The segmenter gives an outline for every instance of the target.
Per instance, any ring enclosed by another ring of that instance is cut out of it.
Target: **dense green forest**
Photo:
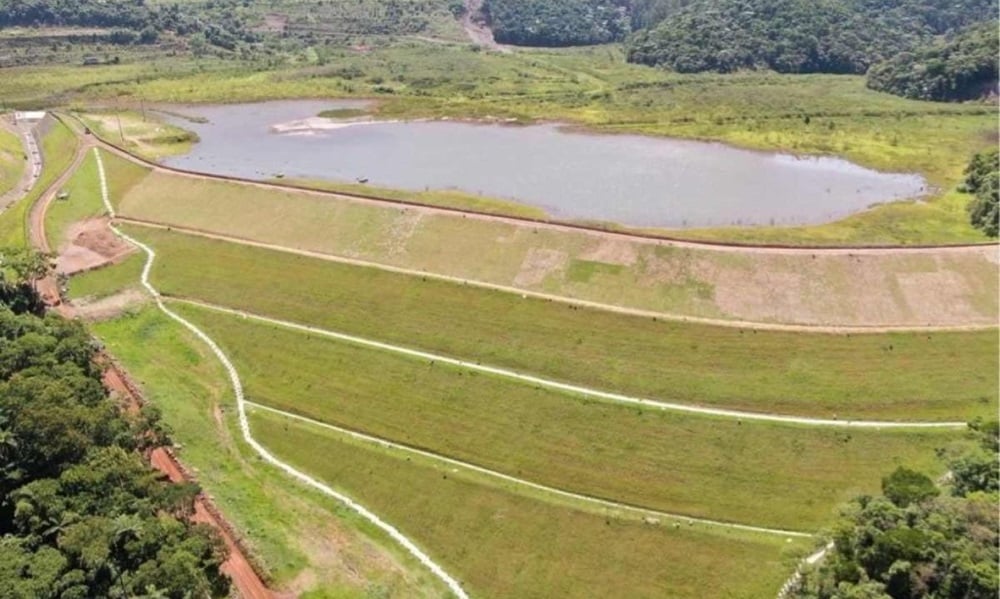
[[[631,0],[629,5],[633,30],[637,31],[657,24],[676,12],[698,0]]]
[[[633,62],[664,67],[681,72],[719,71],[730,72],[742,69],[768,68],[783,73],[864,73],[873,64],[914,48],[940,34],[992,18],[996,7],[992,0],[696,0],[666,17],[661,23],[635,35],[628,44],[628,58]]]
[[[486,0],[484,7],[497,41],[510,44],[534,46],[564,46],[605,43],[622,40],[631,30],[627,0],[562,0],[555,2],[551,0]]]
[[[38,298],[29,281],[46,267],[47,259],[25,250],[0,251],[0,596],[11,599],[81,599],[91,597],[222,597],[228,595],[229,581],[219,570],[227,552],[213,529],[189,523],[197,487],[163,482],[143,460],[142,452],[165,441],[166,434],[155,411],[147,408],[135,415],[126,415],[104,389],[93,343],[81,324],[52,315],[40,316]]]
[[[209,44],[232,50],[239,41],[255,41],[259,38],[247,25],[245,19],[241,18],[243,3],[236,0],[218,0],[202,5],[167,3],[150,4],[143,0],[0,0],[0,28],[14,26],[67,26],[109,28],[115,30],[108,40],[114,43],[153,43],[165,32],[183,36],[201,34]]]
[[[630,33],[656,24],[695,0],[485,0],[484,7],[487,18],[490,22],[497,40],[503,43],[533,46],[567,46],[605,43],[624,40]]]
[[[973,449],[946,457],[951,475],[944,493],[925,475],[901,467],[883,480],[883,495],[878,497],[863,496],[851,501],[833,532],[834,547],[815,570],[807,571],[796,596],[802,599],[994,599],[1000,590],[997,574],[999,551],[997,502],[1000,471],[998,464],[998,430],[995,422],[987,425],[979,423],[972,425],[980,444]]]
[[[971,224],[991,237],[997,237],[1000,232],[1000,153],[997,149],[976,154],[971,161],[966,170],[966,178],[962,187],[963,191],[974,194],[974,198],[970,201],[969,212]]]
[[[900,54],[885,62],[873,66],[869,71],[867,83],[869,88],[915,99],[945,101],[960,101],[979,98],[997,91],[998,69],[998,54],[1000,50],[1000,37],[996,20],[967,28],[950,39],[921,46],[913,51]]]

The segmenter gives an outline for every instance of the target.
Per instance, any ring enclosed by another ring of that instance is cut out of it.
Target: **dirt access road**
[[[222,571],[230,577],[241,598],[246,599],[272,599],[276,597],[264,584],[251,565],[234,532],[218,511],[202,493],[195,498],[193,521],[210,525],[219,532],[229,552],[228,558],[222,567]],[[135,410],[145,402],[138,389],[118,366],[109,360],[109,366],[105,371],[103,379],[106,388],[118,394]],[[157,448],[151,452],[149,457],[151,465],[166,476],[172,483],[192,482],[192,478],[170,451],[164,448]]]
[[[28,243],[33,247],[45,253],[51,253],[52,249],[49,245],[45,230],[45,218],[48,208],[60,189],[65,186],[85,160],[88,151],[95,144],[91,138],[83,138],[78,144],[72,163],[49,187],[44,190],[39,198],[30,208],[28,218]],[[49,306],[57,309],[64,317],[71,318],[75,316],[70,308],[63,306],[57,278],[54,272],[36,282],[36,289],[45,303]]]
[[[491,29],[483,20],[483,0],[465,0],[465,9],[461,19],[461,23],[470,39],[476,44],[487,48],[491,50],[507,53],[513,52],[510,48],[497,43]]]
[[[270,591],[252,567],[246,553],[240,546],[230,526],[203,494],[196,498],[194,521],[209,524],[219,531],[229,551],[229,556],[221,569],[230,577],[237,592],[245,599],[273,599],[281,596]],[[45,190],[29,211],[29,243],[38,250],[51,252],[45,233],[45,215],[59,189],[64,187],[82,163],[95,144],[91,137],[85,135],[80,142],[71,166]],[[77,314],[73,306],[62,302],[57,279],[53,273],[36,283],[38,291],[47,305],[66,318],[75,318]],[[120,394],[134,405],[141,405],[142,399],[134,385],[130,385],[126,376],[115,366],[105,371],[104,382],[109,390]],[[150,458],[151,465],[174,482],[191,480],[177,460],[163,448],[153,452]]]

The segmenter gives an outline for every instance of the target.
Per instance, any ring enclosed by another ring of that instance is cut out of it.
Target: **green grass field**
[[[180,128],[160,121],[156,115],[145,111],[127,110],[115,111],[111,109],[79,114],[79,118],[98,135],[105,139],[113,141],[134,153],[150,160],[154,160],[187,153],[197,141],[197,136]]]
[[[140,253],[134,253],[121,262],[117,264],[77,274],[70,278],[68,284],[68,298],[75,300],[96,300],[113,295],[126,289],[139,286],[139,280],[145,259],[144,255]]]
[[[996,323],[998,310],[998,281],[994,248],[954,254],[901,253],[863,255],[766,252],[750,255],[708,249],[665,246],[628,238],[613,239],[586,232],[432,212],[231,183],[154,173],[115,198],[123,215],[289,247],[310,250],[545,293],[680,315],[745,321],[811,324],[884,325]],[[944,306],[927,294],[937,286],[951,297]]]
[[[159,256],[153,271],[153,283],[164,293],[181,295],[280,318],[605,389],[668,400],[753,410],[843,418],[960,420],[995,413],[998,352],[995,331],[969,333],[824,335],[752,330],[662,321],[581,308],[451,283],[414,277],[134,226],[128,232],[153,245]]]
[[[41,150],[43,157],[43,168],[38,181],[35,186],[27,195],[0,214],[0,246],[24,246],[27,242],[27,215],[30,208],[46,189],[60,177],[72,163],[78,142],[72,132],[59,122],[53,122],[51,127],[42,139]]]
[[[242,374],[251,400],[495,469],[511,475],[581,493],[670,512],[753,525],[812,531],[831,522],[838,505],[857,493],[877,491],[883,473],[901,464],[933,473],[940,469],[934,452],[961,437],[954,431],[920,433],[830,430],[697,417],[588,400],[474,372],[278,328],[185,305],[172,307],[217,340]]]
[[[96,335],[141,385],[148,399],[161,409],[185,465],[197,475],[199,483],[249,544],[256,562],[262,565],[277,588],[305,593],[302,597],[358,597],[373,596],[442,597],[443,587],[388,539],[351,512],[310,489],[296,485],[280,472],[264,466],[241,440],[231,393],[221,365],[203,344],[152,307],[139,312],[92,325]]]
[[[20,139],[17,135],[5,129],[0,129],[0,196],[15,188],[20,180],[26,166],[25,152]]]
[[[709,533],[660,523],[623,522],[601,515],[560,508],[483,485],[450,468],[433,467],[354,443],[346,443],[334,434],[259,413],[251,419],[257,435],[281,457],[357,497],[427,547],[477,597],[604,597],[626,592],[631,597],[670,597],[679,599],[709,597],[755,598],[771,596],[794,567],[785,555],[805,543],[785,543],[786,539]]]
[[[125,52],[123,64],[82,69],[63,66],[6,69],[0,100],[7,106],[135,109],[152,102],[229,102],[289,98],[373,98],[377,118],[452,118],[563,121],[600,133],[634,133],[719,141],[753,149],[842,156],[870,168],[923,174],[935,190],[929,202],[891,204],[821,226],[734,228],[672,232],[689,238],[798,243],[932,243],[984,241],[967,223],[966,196],[953,191],[971,154],[998,141],[995,104],[926,104],[870,92],[860,76],[680,75],[624,64],[620,46],[500,54],[410,39],[368,38],[346,31],[364,50],[311,46],[267,56],[143,59]],[[844,419],[957,420],[996,416],[1000,355],[995,332],[843,335],[770,332],[639,318],[141,227],[127,228],[158,251],[153,283],[160,291],[606,390],[687,403]],[[255,402],[406,443],[549,485],[669,511],[758,525],[816,531],[834,520],[837,505],[856,493],[875,492],[885,473],[902,464],[938,477],[943,472],[935,450],[966,444],[963,433],[824,429],[697,417],[583,399],[491,376],[277,328],[176,302],[230,354]],[[586,236],[279,192],[164,176],[105,153],[112,198],[125,215],[526,289],[693,316],[775,322],[877,322],[947,318],[996,322],[1000,285],[991,253],[875,258],[747,256],[685,249],[596,243]],[[814,543],[702,525],[650,522],[573,502],[262,411],[250,414],[254,434],[280,457],[357,499],[409,535],[477,597],[771,597]],[[278,589],[307,597],[438,597],[445,593],[432,575],[361,518],[264,465],[241,440],[232,397],[221,368],[202,343],[148,305],[91,327],[162,409],[185,462],[250,545]],[[44,181],[20,204],[0,216],[0,245],[24,243],[25,210],[73,158],[71,132],[58,125],[44,139]],[[70,296],[99,298],[137,284],[143,258],[137,253],[118,265],[72,278]],[[70,183],[71,200],[50,214],[51,239],[94,209],[92,157]],[[405,197],[503,213],[528,209],[465,195],[432,193]],[[179,138],[129,121],[135,149],[153,157]],[[454,21],[445,19],[416,33],[459,40]],[[110,122],[90,124],[114,138]]]
[[[105,211],[102,200],[96,160],[90,153],[69,181],[63,190],[70,195],[64,200],[56,200],[51,203],[46,214],[46,236],[50,247],[55,251],[64,243],[68,241],[67,234],[74,223],[103,215]]]
[[[326,480],[400,527],[465,583],[474,596],[591,596],[629,587],[632,596],[700,597],[704,595],[753,598],[772,593],[794,567],[794,561],[810,544],[780,537],[723,531],[698,526],[644,523],[519,495],[482,478],[353,442],[312,427],[259,413],[252,416],[254,434],[283,458]],[[234,410],[220,367],[202,345],[151,307],[137,314],[94,325],[95,331],[142,385],[151,401],[160,406],[182,449],[179,454],[226,515],[250,538],[259,560],[266,565],[281,588],[313,588],[309,597],[400,596],[441,596],[428,574],[399,556],[354,515],[259,463],[237,438]]]

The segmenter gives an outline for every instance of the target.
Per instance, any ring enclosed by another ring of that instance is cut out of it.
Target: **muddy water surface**
[[[315,178],[351,182],[366,178],[371,185],[414,190],[452,189],[539,206],[559,219],[605,221],[637,226],[682,227],[760,224],[812,224],[832,221],[881,202],[921,196],[926,184],[919,175],[878,173],[843,160],[747,151],[720,144],[630,135],[596,135],[567,130],[557,125],[511,126],[448,122],[396,122],[352,124],[296,123],[329,108],[359,106],[350,102],[297,101],[221,106],[171,107],[175,111],[206,118],[207,122],[173,121],[197,132],[201,139],[190,154],[165,161],[170,166],[263,180],[279,174],[292,178]]]

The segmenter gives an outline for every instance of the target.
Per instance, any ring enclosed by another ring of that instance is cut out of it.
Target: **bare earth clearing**
[[[70,275],[79,272],[90,270],[119,262],[135,250],[134,248],[117,237],[107,226],[109,221],[107,218],[95,218],[72,224],[67,231],[67,237],[60,245],[56,262],[56,273]]]
[[[74,300],[73,307],[76,316],[86,321],[100,321],[115,318],[130,309],[143,305],[149,301],[149,295],[137,289],[128,289],[119,293],[93,301],[81,300]]]
[[[483,0],[465,0],[465,9],[461,21],[463,27],[473,43],[491,50],[507,53],[513,51],[508,47],[497,44],[492,31],[488,25],[482,21]]]

